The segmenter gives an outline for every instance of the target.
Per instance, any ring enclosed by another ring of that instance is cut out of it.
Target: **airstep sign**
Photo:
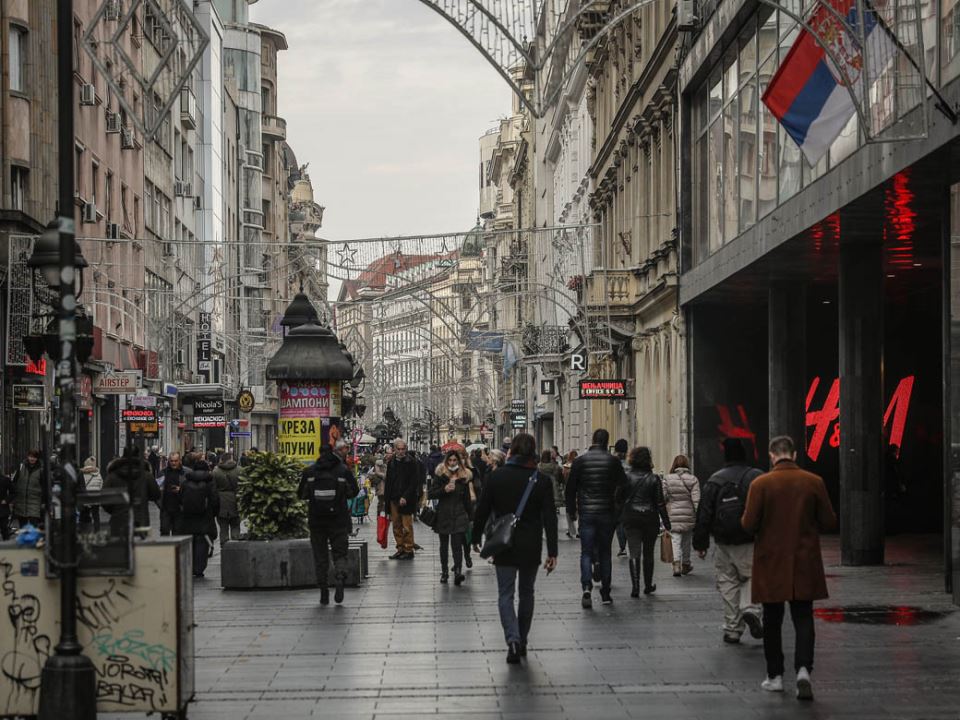
[[[128,370],[126,371],[117,371],[101,375],[96,379],[93,389],[93,393],[99,395],[118,395],[133,394],[142,387],[142,370]]]

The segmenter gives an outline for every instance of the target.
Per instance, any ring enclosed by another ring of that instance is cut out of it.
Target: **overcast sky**
[[[287,120],[288,138],[300,164],[308,163],[317,201],[326,207],[321,237],[337,240],[364,237],[462,231],[474,225],[478,206],[478,137],[510,111],[511,96],[507,85],[474,47],[450,24],[418,0],[261,0],[251,7],[251,19],[284,32],[291,48],[279,57],[278,113]]]

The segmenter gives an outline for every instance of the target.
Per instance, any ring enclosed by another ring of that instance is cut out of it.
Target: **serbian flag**
[[[860,4],[855,0],[821,0],[809,17],[808,24],[813,32],[804,27],[763,94],[763,102],[798,145],[810,164],[816,165],[856,112],[854,97],[863,98],[864,75],[869,88],[896,57],[897,49],[889,31],[865,0]],[[860,8],[866,8],[864,15],[864,34],[866,42],[861,46],[859,23]]]

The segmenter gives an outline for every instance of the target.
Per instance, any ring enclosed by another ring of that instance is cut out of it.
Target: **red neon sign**
[[[745,409],[743,405],[737,405],[737,411],[741,425],[736,425],[733,421],[730,410],[726,405],[717,405],[716,408],[721,421],[717,428],[724,438],[735,438],[748,441],[753,445],[754,459],[758,460],[758,453],[756,439],[756,434],[751,430],[748,418]]]

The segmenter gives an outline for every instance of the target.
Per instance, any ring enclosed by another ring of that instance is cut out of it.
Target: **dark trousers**
[[[240,519],[237,515],[231,518],[219,517],[217,519],[219,530],[219,537],[221,548],[228,540],[239,540],[240,536]]]
[[[12,536],[11,519],[10,515],[0,515],[0,540],[8,540]]]
[[[161,510],[160,515],[160,536],[171,536],[175,534],[175,528],[177,516],[176,512],[165,510]]]
[[[609,590],[611,585],[612,565],[612,541],[615,531],[615,523],[612,518],[604,517],[582,516],[580,520],[581,560],[581,583],[584,591],[592,589],[592,579],[593,563],[598,561],[602,589]]]
[[[311,545],[313,552],[316,576],[318,585],[323,588],[328,586],[330,554],[333,558],[334,568],[338,579],[346,576],[345,568],[349,549],[349,537],[352,525],[332,525],[330,526],[310,526],[310,533]]]
[[[624,552],[627,547],[627,538],[625,529],[624,525],[621,523],[616,526],[616,535],[618,542],[619,548],[619,552]]]
[[[538,564],[526,567],[496,566],[496,573],[498,585],[498,608],[506,642],[526,642],[531,627],[534,610],[534,590]],[[516,608],[514,606],[515,593],[519,595]]]
[[[206,534],[192,534],[193,565],[193,572],[195,577],[203,574],[208,564],[210,543],[208,543]]]
[[[641,515],[633,516],[623,524],[626,533],[630,557],[634,559],[642,559],[643,578],[645,587],[651,587],[653,583],[654,559],[657,538],[659,534],[659,519],[656,513],[649,513],[649,517]]]
[[[812,672],[814,656],[815,633],[812,601],[790,601],[791,620],[794,626],[796,638],[794,665],[795,671],[802,667]],[[782,625],[785,612],[784,603],[763,603],[763,616],[764,634],[763,641],[768,677],[775,677],[784,673],[784,660],[782,638]]]
[[[465,533],[455,533],[451,534],[439,534],[440,546],[440,556],[442,573],[445,577],[448,573],[448,550],[452,540],[453,566],[455,574],[459,574],[462,568],[463,550],[465,543]]]

